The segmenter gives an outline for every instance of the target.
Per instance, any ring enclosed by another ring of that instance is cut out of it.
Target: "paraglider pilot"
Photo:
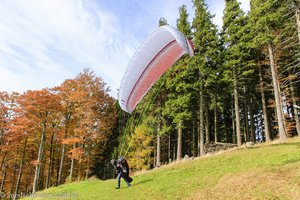
[[[114,187],[117,189],[121,188],[120,187],[120,185],[121,177],[123,177],[128,187],[132,186],[129,184],[131,183],[133,179],[130,177],[129,176],[129,167],[127,162],[125,158],[124,157],[120,157],[120,158],[116,160],[114,159],[111,160],[111,163],[116,171],[118,175],[117,177],[118,181],[118,186]]]

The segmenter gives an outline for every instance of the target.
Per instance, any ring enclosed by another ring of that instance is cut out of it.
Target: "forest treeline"
[[[66,80],[59,86],[49,89],[45,89],[32,91],[30,90],[22,94],[14,93],[0,92],[0,166],[1,170],[0,177],[0,199],[16,199],[19,197],[34,193],[39,190],[47,188],[76,180],[85,180],[89,177],[94,175],[107,173],[100,170],[97,166],[107,165],[105,158],[109,158],[113,149],[109,150],[114,144],[113,136],[116,120],[116,101],[108,95],[109,90],[102,79],[95,76],[93,72],[86,68],[82,73],[78,74],[75,78]]]
[[[186,155],[195,157],[205,155],[206,147],[213,142],[228,143],[233,143],[240,146],[248,142],[252,143],[270,141],[276,139],[283,141],[300,133],[299,112],[300,78],[299,52],[300,44],[300,0],[250,0],[250,11],[246,14],[240,7],[240,3],[236,0],[225,0],[225,8],[223,12],[223,26],[219,28],[212,21],[213,15],[209,12],[204,0],[193,0],[195,12],[191,22],[185,5],[179,8],[179,16],[177,20],[177,29],[183,33],[193,42],[195,49],[195,54],[193,58],[184,57],[166,72],[143,99],[130,116],[119,111],[121,118],[120,132],[123,136],[119,141],[118,154],[126,156],[134,170],[149,169],[173,161],[180,160]],[[168,24],[167,19],[161,18],[158,26]]]
[[[125,156],[133,170],[149,169],[163,164],[182,159],[185,155],[196,157],[206,155],[206,145],[214,142],[233,143],[240,146],[247,142],[263,142],[278,139],[283,141],[288,137],[299,135],[300,131],[299,116],[300,110],[295,108],[299,106],[300,86],[300,0],[251,0],[250,11],[245,14],[236,0],[226,0],[222,27],[218,28],[212,21],[214,16],[209,12],[204,0],[193,0],[195,12],[191,18],[185,6],[180,7],[177,23],[177,28],[193,42],[195,49],[195,57],[184,56],[162,76],[138,105],[132,114],[125,113],[118,105],[117,100],[109,96],[109,90],[103,80],[87,68],[73,79],[65,80],[60,86],[42,90],[28,91],[23,94],[0,92],[0,192],[15,199],[21,194],[26,194],[68,182],[87,179],[95,174],[102,179],[112,178],[113,174],[110,160],[119,156]],[[167,19],[161,18],[158,26],[168,24]]]

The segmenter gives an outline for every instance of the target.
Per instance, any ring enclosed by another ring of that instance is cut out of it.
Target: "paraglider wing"
[[[193,48],[191,42],[178,30],[170,26],[162,26],[157,29],[148,36],[135,53],[127,67],[121,83],[119,95],[119,104],[124,111],[131,113],[144,96],[164,72],[169,68],[182,56],[186,53],[193,57]]]

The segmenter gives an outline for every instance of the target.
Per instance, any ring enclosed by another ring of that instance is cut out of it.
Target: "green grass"
[[[243,149],[242,148],[190,161],[185,161],[135,175],[131,187],[128,189],[125,183],[122,179],[120,191],[114,188],[118,180],[92,180],[67,184],[58,187],[54,187],[37,193],[38,197],[25,199],[56,199],[60,199],[70,197],[69,199],[110,199],[180,199],[300,199],[300,138],[296,137],[282,144],[265,144],[252,148]]]

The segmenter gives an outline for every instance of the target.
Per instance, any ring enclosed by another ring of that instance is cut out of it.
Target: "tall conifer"
[[[191,111],[189,107],[191,99],[191,90],[192,86],[190,80],[191,75],[189,73],[188,66],[189,58],[185,56],[182,60],[178,61],[176,65],[171,68],[168,73],[168,77],[166,81],[166,85],[170,92],[168,95],[168,99],[165,104],[163,111],[164,115],[168,115],[171,116],[176,127],[177,133],[177,161],[182,158],[182,138],[184,123],[191,118]],[[188,21],[188,15],[185,4],[179,8],[179,13],[180,15],[177,21],[177,29],[181,31],[183,34],[189,38],[191,37],[191,33],[190,24]]]
[[[255,35],[254,41],[258,48],[262,49],[265,48],[267,49],[266,53],[265,53],[268,57],[271,70],[272,79],[275,102],[276,118],[277,116],[278,128],[279,136],[282,141],[286,139],[286,134],[284,126],[284,122],[282,110],[282,102],[280,86],[278,79],[278,66],[276,54],[275,49],[279,44],[281,35],[280,32],[282,30],[284,22],[283,18],[284,14],[284,1],[270,0],[265,1],[261,0],[251,0],[251,10],[250,17]]]
[[[216,76],[217,73],[211,71],[216,68],[217,64],[217,59],[219,54],[217,34],[217,28],[212,22],[213,17],[208,10],[207,6],[203,0],[194,0],[195,13],[195,17],[192,24],[194,31],[193,33],[194,37],[195,51],[195,55],[192,61],[192,65],[194,66],[194,69],[198,76],[198,81],[196,81],[194,87],[198,89],[199,114],[199,123],[198,146],[198,155],[204,155],[204,107],[208,104],[204,102],[209,100],[203,97],[207,97],[211,77]],[[205,122],[208,123],[208,121]]]
[[[225,54],[226,58],[225,67],[232,73],[228,73],[229,76],[232,77],[231,79],[233,87],[233,93],[235,116],[235,120],[237,143],[240,147],[242,142],[241,135],[240,117],[239,94],[238,86],[239,82],[238,78],[243,71],[243,60],[245,56],[243,51],[244,45],[243,41],[244,31],[244,27],[246,23],[246,19],[245,18],[244,13],[241,9],[237,0],[225,0],[225,7],[223,19],[223,27],[222,34],[224,38],[225,46]]]

